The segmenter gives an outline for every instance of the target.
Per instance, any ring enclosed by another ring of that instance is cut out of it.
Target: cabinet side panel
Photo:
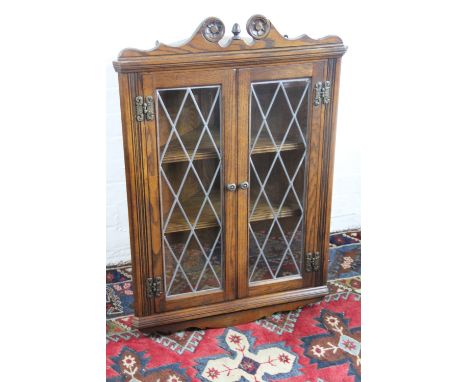
[[[320,204],[319,247],[320,252],[322,255],[322,277],[317,277],[316,285],[320,285],[325,284],[328,278],[328,259],[331,213],[333,174],[337,114],[340,73],[341,58],[337,59],[329,59],[326,70],[326,80],[331,81],[331,85],[330,94],[331,102],[325,106],[323,140],[322,162],[320,198]]]
[[[146,210],[144,200],[144,182],[142,161],[141,138],[140,124],[133,118],[134,114],[134,105],[132,101],[136,93],[136,74],[119,74],[119,86],[121,107],[122,127],[126,178],[127,198],[130,234],[132,267],[133,276],[134,302],[135,316],[141,316],[153,313],[152,303],[145,296],[144,284],[146,279],[150,274],[150,267],[148,255],[146,221]]]

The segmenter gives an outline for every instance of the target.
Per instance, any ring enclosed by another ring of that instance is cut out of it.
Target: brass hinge
[[[161,285],[162,285],[161,281],[161,277],[157,277],[153,278],[148,278],[146,281],[146,291],[147,295],[149,298],[153,298],[161,295]]]
[[[135,98],[136,118],[137,122],[142,122],[146,117],[146,120],[153,120],[154,118],[154,106],[153,97],[151,96],[146,96],[145,99],[145,103],[142,96],[138,96]]]
[[[305,258],[305,268],[307,272],[316,271],[320,270],[320,262],[321,258],[319,252],[316,252],[312,253],[306,253]]]
[[[330,101],[330,93],[331,83],[330,81],[326,81],[324,82],[317,82],[315,86],[315,88],[314,105],[317,106],[321,104],[328,104]]]

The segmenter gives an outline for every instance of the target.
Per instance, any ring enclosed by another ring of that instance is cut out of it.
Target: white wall
[[[130,260],[130,246],[126,192],[124,160],[121,123],[117,76],[112,67],[110,65],[107,69],[107,132],[107,229],[106,233],[107,247],[107,263],[111,264],[120,262]]]
[[[119,50],[128,46],[144,49],[152,47],[156,38],[165,43],[181,40],[191,35],[199,23],[208,15],[215,15],[223,20],[227,28],[226,36],[230,36],[230,30],[234,22],[238,22],[242,29],[241,36],[245,36],[245,22],[254,13],[264,13],[275,25],[279,32],[293,37],[305,33],[312,37],[316,38],[329,34],[338,34],[350,48],[343,58],[336,149],[331,230],[335,231],[350,228],[360,227],[360,174],[359,125],[349,122],[357,119],[353,114],[357,103],[352,91],[357,81],[352,75],[352,67],[358,64],[353,50],[351,24],[341,22],[346,12],[338,15],[333,19],[322,20],[317,17],[311,27],[310,16],[297,12],[298,6],[296,12],[277,10],[264,11],[260,9],[249,11],[239,11],[239,6],[227,11],[213,12],[213,8],[208,12],[198,9],[182,14],[175,7],[171,10],[165,8],[164,15],[177,14],[178,18],[175,24],[159,13],[155,16],[155,22],[146,24],[143,19],[138,33],[124,23],[117,32],[109,35],[109,47],[115,47],[115,52],[109,59],[107,70],[107,263],[111,264],[130,260],[130,251],[128,217],[126,201],[125,176],[123,154],[117,76],[110,63],[117,55]],[[301,23],[301,18],[308,22]],[[324,8],[324,12],[330,11]]]

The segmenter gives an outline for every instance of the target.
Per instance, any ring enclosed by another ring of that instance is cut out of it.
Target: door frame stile
[[[246,180],[250,182],[249,177],[249,146],[250,138],[249,129],[250,107],[250,92],[251,72],[247,69],[238,69],[237,94],[238,94],[237,101],[238,105],[237,112],[238,152],[237,164],[238,168],[238,182]],[[238,298],[243,298],[248,296],[249,289],[248,286],[249,273],[248,266],[248,237],[249,239],[248,223],[250,186],[248,189],[238,193],[238,232],[237,267],[238,271],[237,278],[237,294]]]
[[[149,196],[148,200],[150,225],[151,229],[151,241],[152,269],[152,277],[157,277],[161,276],[164,281],[164,271],[162,247],[161,224],[161,217],[159,212],[160,204],[160,185],[158,140],[157,133],[157,117],[155,113],[154,119],[149,121],[145,118],[144,123],[145,131],[147,159],[147,182],[149,189]],[[141,75],[142,89],[142,96],[145,97],[151,95],[154,101],[154,110],[156,110],[156,104],[157,100],[154,93],[153,76],[145,73]],[[162,281],[161,295],[153,298],[155,312],[159,312],[164,311],[165,305],[165,282]]]
[[[223,96],[221,103],[221,109],[224,118],[223,123],[223,135],[224,139],[222,151],[222,158],[224,170],[224,175],[221,179],[224,196],[223,204],[224,230],[224,261],[225,265],[224,269],[225,297],[226,301],[236,299],[237,279],[237,271],[236,254],[238,249],[237,222],[238,217],[237,204],[237,194],[226,190],[225,185],[233,182],[237,184],[237,142],[238,137],[237,130],[237,117],[236,112],[237,102],[236,98],[237,94],[237,83],[236,78],[237,74],[235,69],[229,69],[230,74],[225,82],[222,86]]]
[[[307,164],[307,185],[305,190],[307,194],[305,198],[306,202],[307,215],[304,228],[305,237],[304,242],[304,254],[303,263],[305,259],[305,254],[309,252],[313,253],[319,249],[318,236],[320,221],[320,208],[318,207],[320,202],[320,190],[322,167],[323,131],[324,125],[324,108],[322,104],[314,107],[315,83],[322,81],[326,78],[326,60],[322,61],[314,62],[314,70],[311,84],[309,104],[310,116],[309,124],[308,147],[309,152]],[[303,265],[302,272],[305,283],[309,286],[314,286],[322,285],[316,283],[316,272],[306,272]],[[315,152],[315,156],[311,155]]]

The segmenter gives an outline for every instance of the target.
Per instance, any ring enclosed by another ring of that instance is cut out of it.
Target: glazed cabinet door
[[[314,286],[315,273],[306,262],[311,258],[305,254],[316,252],[318,187],[322,109],[321,105],[314,106],[314,88],[316,83],[323,80],[325,64],[321,61],[314,63],[296,64],[239,70],[238,129],[239,140],[238,155],[238,175],[240,187],[238,194],[238,255],[238,297],[253,296]]]
[[[149,191],[151,201],[152,243],[154,261],[152,270],[154,278],[159,278],[159,295],[154,297],[154,312],[161,312],[225,301],[235,298],[236,206],[236,193],[228,190],[227,184],[236,182],[235,117],[235,74],[233,70],[166,72],[142,75],[144,94],[152,94],[154,101],[154,119],[146,122]]]

